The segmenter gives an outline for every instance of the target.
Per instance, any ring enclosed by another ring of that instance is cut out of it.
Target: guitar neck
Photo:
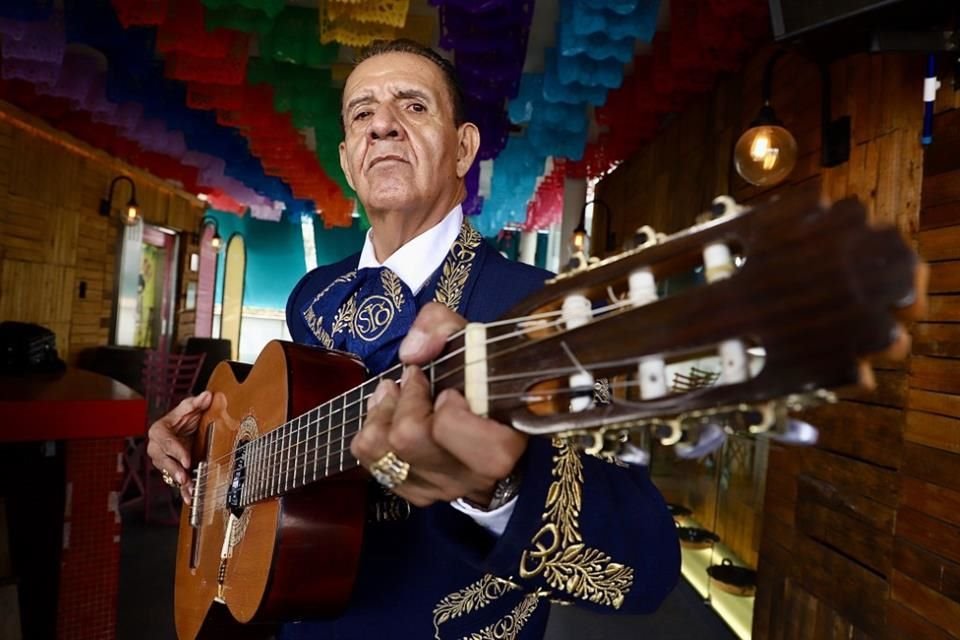
[[[397,365],[389,370],[285,423],[243,445],[243,485],[238,505],[244,506],[269,498],[278,496],[330,476],[355,468],[359,464],[350,451],[351,438],[361,430],[366,416],[367,401],[382,380],[400,381],[403,366]],[[450,355],[424,367],[424,372],[430,382],[431,393],[453,386],[462,378],[448,373],[462,365],[462,357]]]

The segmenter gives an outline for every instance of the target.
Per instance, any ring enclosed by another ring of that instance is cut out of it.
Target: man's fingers
[[[433,302],[426,305],[421,309],[409,331],[399,348],[399,356],[401,361],[407,364],[423,365],[440,354],[445,346],[447,338],[463,328],[466,324],[466,320],[442,304]]]
[[[368,401],[366,417],[363,423],[363,427],[352,440],[350,444],[351,453],[362,464],[367,467],[386,452],[387,446],[387,435],[393,416],[399,394],[399,389],[394,381],[382,380]]]
[[[197,414],[209,408],[212,401],[213,395],[209,390],[206,390],[196,396],[188,397],[183,400],[172,410],[164,417],[170,420],[170,424],[178,424],[184,421],[185,418],[190,418],[193,414]]]
[[[190,453],[176,435],[171,427],[165,423],[165,419],[161,419],[151,426],[148,433],[148,454],[157,466],[166,456],[175,459],[184,468],[190,468]]]
[[[430,426],[432,407],[429,384],[421,369],[414,365],[408,365],[404,370],[401,382],[401,388],[388,437],[391,449],[408,461],[418,460],[423,455],[430,455],[429,449],[434,446],[430,437]]]
[[[460,393],[449,388],[439,395],[435,404],[435,416],[432,436],[436,443],[456,458],[466,467],[482,477],[497,480],[508,477],[526,448],[527,436],[498,422],[477,416],[470,411],[467,401]]]

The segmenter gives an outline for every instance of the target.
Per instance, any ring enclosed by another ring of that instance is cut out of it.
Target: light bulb
[[[125,214],[123,218],[123,223],[128,226],[132,226],[136,224],[138,220],[138,210],[136,206],[128,206],[125,211]]]
[[[736,145],[734,155],[735,167],[738,173],[749,183],[760,186],[776,184],[785,179],[795,167],[798,153],[796,140],[788,130],[775,124],[765,124],[750,128],[741,136]]]
[[[222,238],[216,233],[211,239],[210,243],[211,247],[215,250],[219,250],[222,245]]]

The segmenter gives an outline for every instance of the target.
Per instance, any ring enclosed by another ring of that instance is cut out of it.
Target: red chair
[[[147,404],[147,429],[156,420],[166,414],[192,392],[206,354],[173,354],[155,350],[147,350],[145,356],[142,378],[144,394]],[[164,509],[169,515],[156,521],[174,524],[178,521],[178,495],[163,484],[160,472],[154,467],[146,453],[146,438],[128,438],[124,454],[125,472],[121,490],[122,506],[143,505],[144,519],[149,522],[154,520],[150,515],[157,499],[162,500]]]

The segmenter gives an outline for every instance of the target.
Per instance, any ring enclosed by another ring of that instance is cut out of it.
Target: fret
[[[281,454],[282,481],[283,491],[286,492],[288,488],[291,444],[290,443],[291,434],[288,425],[284,425],[283,447]]]
[[[278,451],[277,442],[280,428],[279,427],[271,432],[270,453],[270,495],[277,495],[278,471],[278,462],[277,455]]]
[[[300,454],[301,446],[301,441],[303,434],[303,416],[298,416],[292,436],[294,440],[293,457],[291,468],[291,481],[290,479],[291,488],[295,488],[299,486],[297,482],[301,464]]]
[[[359,426],[361,419],[363,404],[363,389],[362,386],[347,394],[347,405],[345,424],[345,432],[342,447],[341,468],[349,468],[354,466],[355,459],[352,454],[349,448],[350,441],[347,438],[347,434],[351,436],[359,431]]]
[[[326,405],[326,414],[324,417],[324,429],[326,436],[326,446],[324,454],[324,477],[328,477],[330,474],[330,459],[332,439],[332,421],[331,417],[333,410],[333,403],[329,401]]]
[[[256,488],[257,496],[257,500],[263,500],[263,481],[267,474],[265,473],[264,464],[266,461],[264,457],[264,446],[267,441],[267,434],[262,434],[257,440],[257,484]]]
[[[318,414],[314,417],[313,428],[314,437],[313,435],[313,479],[317,480],[317,466],[320,462],[320,435],[323,431],[320,420],[324,410],[324,405],[321,405],[314,410]]]
[[[250,454],[251,462],[248,466],[248,471],[247,482],[250,486],[249,501],[251,503],[258,501],[257,490],[257,483],[259,479],[259,468],[258,464],[259,452],[259,438],[255,438],[248,443],[248,451]]]
[[[258,440],[258,474],[257,489],[258,499],[263,499],[265,496],[265,482],[268,474],[266,455],[266,446],[268,434],[263,434]]]
[[[297,438],[297,452],[296,463],[294,466],[294,478],[293,483],[295,487],[303,486],[303,469],[305,465],[306,455],[306,432],[309,423],[307,419],[307,415],[304,414],[298,417]]]
[[[339,453],[339,457],[338,470],[342,472],[344,469],[344,450],[346,446],[346,436],[345,434],[347,418],[346,413],[347,407],[346,396],[341,396],[340,423],[340,436],[338,445]]]
[[[314,422],[309,418],[315,409],[308,412],[305,417],[304,436],[304,456],[301,466],[302,470],[301,475],[301,485],[307,485],[307,470],[310,465],[309,459],[310,451],[310,438],[311,430],[314,426]]]

